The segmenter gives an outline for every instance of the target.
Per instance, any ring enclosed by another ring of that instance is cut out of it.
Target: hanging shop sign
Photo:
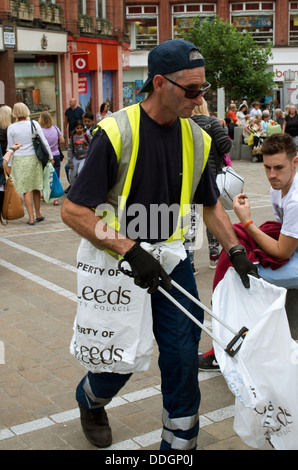
[[[89,52],[85,52],[79,51],[81,52],[72,52],[73,62],[73,69],[74,73],[86,73],[89,71],[89,67],[88,56]]]

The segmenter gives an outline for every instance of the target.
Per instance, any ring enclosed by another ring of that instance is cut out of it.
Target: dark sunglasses
[[[174,85],[184,90],[185,92],[185,98],[190,99],[194,99],[201,95],[202,96],[204,96],[207,92],[211,86],[211,84],[207,82],[202,86],[205,88],[201,88],[198,90],[186,88],[170,79],[168,77],[164,76],[164,78]]]

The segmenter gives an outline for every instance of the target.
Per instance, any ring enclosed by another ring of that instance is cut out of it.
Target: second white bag
[[[242,326],[246,326],[249,330],[238,353],[232,358],[214,341],[214,348],[216,357],[229,388],[236,397],[235,410],[234,429],[246,444],[256,448],[273,447],[277,450],[298,450],[298,345],[291,337],[285,309],[286,290],[268,283],[262,279],[257,279],[250,276],[250,288],[246,289],[243,285],[239,276],[233,268],[229,268],[224,278],[215,288],[212,299],[213,312],[238,331]],[[212,321],[213,333],[226,345],[231,339],[231,333],[215,320]]]

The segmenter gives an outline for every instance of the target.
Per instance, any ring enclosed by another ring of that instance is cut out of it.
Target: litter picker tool
[[[228,345],[223,344],[221,340],[216,337],[212,332],[191,314],[188,310],[169,294],[170,293],[159,285],[158,290],[174,304],[178,308],[184,313],[196,324],[209,336],[216,342],[221,346],[221,347],[229,356],[234,357],[241,347],[247,333],[248,329],[244,326],[237,332],[232,328],[225,322],[216,315],[201,302],[176,282],[174,280],[170,280],[173,286],[205,311],[210,314],[212,318],[216,320],[231,332],[234,336]],[[123,259],[118,263],[119,270],[124,274],[133,277],[132,272],[129,270],[122,267],[123,262],[128,262]]]

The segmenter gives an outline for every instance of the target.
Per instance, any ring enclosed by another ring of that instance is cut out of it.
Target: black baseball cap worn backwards
[[[194,44],[182,39],[170,39],[160,44],[150,51],[148,55],[148,78],[141,88],[138,94],[149,91],[151,83],[155,75],[166,75],[180,70],[196,68],[197,67],[202,67],[205,65],[205,61],[201,53]]]

